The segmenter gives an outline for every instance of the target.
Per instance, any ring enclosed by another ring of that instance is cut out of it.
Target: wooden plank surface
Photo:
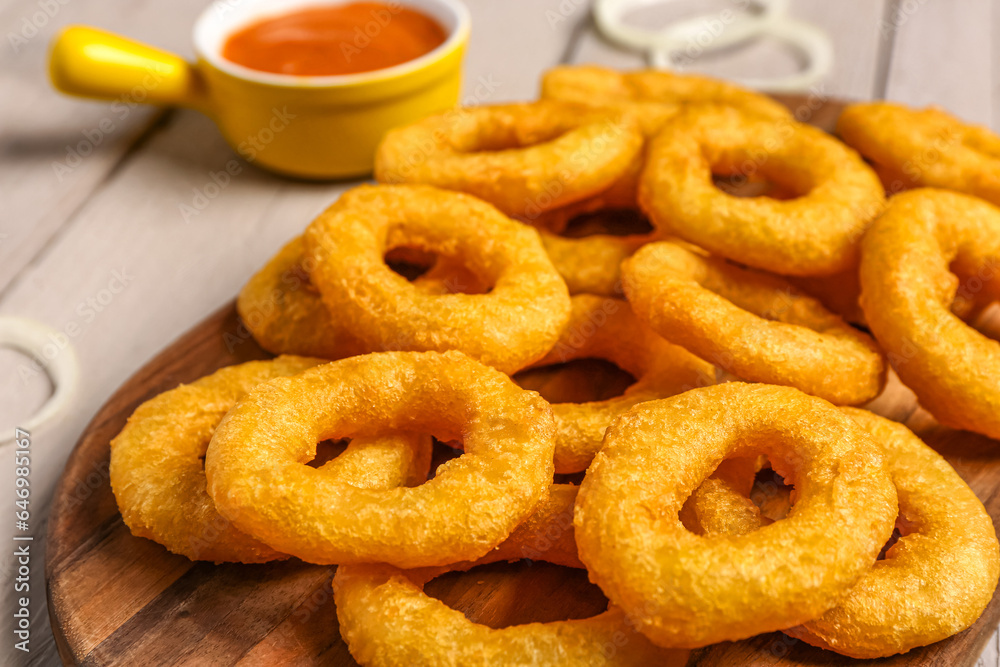
[[[898,2],[889,27],[895,34],[885,93],[885,98],[916,106],[937,105],[946,108],[967,121],[989,125],[992,120],[992,76],[991,41],[993,1],[987,0],[957,0],[951,1],[929,0],[925,2]]]
[[[315,212],[342,191],[343,185],[306,185],[280,180],[242,163],[243,172],[189,223],[180,218],[178,205],[189,202],[233,156],[209,122],[194,113],[172,112],[163,125],[149,128],[154,112],[139,106],[69,175],[59,182],[51,163],[109,114],[109,106],[59,97],[43,80],[47,42],[59,26],[74,22],[93,23],[190,55],[190,24],[205,0],[139,0],[126,4],[92,0],[64,3],[17,52],[9,42],[0,47],[0,267],[0,314],[34,317],[60,330],[75,324],[81,329],[72,339],[85,370],[82,389],[69,415],[33,435],[37,456],[32,475],[36,502],[44,505],[73,443],[97,408],[126,377],[174,337],[231,297],[234,291],[281,241],[298,232]],[[1000,23],[990,3],[977,0],[926,0],[918,2],[793,0],[793,13],[823,24],[835,41],[837,64],[826,90],[850,97],[880,96],[880,15],[904,4],[918,8],[892,31],[883,88],[889,97],[915,103],[936,101],[963,117],[1000,126],[1000,84],[989,57]],[[537,74],[569,51],[579,60],[631,65],[637,60],[600,47],[587,25],[587,2],[471,0],[475,34],[468,54],[465,97],[471,101],[488,102],[530,97],[537,88]],[[48,389],[42,377],[19,378],[27,362],[13,353],[0,352],[0,370],[9,380],[0,384],[0,420],[5,428],[18,422]],[[0,1],[0,22],[5,36],[19,33],[41,4]],[[42,598],[36,595],[33,664],[50,665],[53,655]],[[86,301],[102,298],[115,270],[135,277],[98,312]],[[10,554],[0,553],[0,608],[10,608]],[[783,55],[764,44],[753,57],[763,64]],[[701,4],[676,0],[689,11],[729,5],[728,1]],[[720,76],[734,71],[721,59],[712,65]],[[10,449],[0,452],[0,464],[12,470]],[[993,647],[988,667],[999,664]],[[566,21],[553,21],[551,11],[564,15]],[[732,66],[750,61],[744,53]]]
[[[126,32],[134,38],[189,55],[189,26],[202,7],[203,1],[183,0],[173,3],[172,11],[164,13],[162,4],[146,0],[130,3],[123,12],[112,2],[56,2],[46,4],[6,2],[0,9],[0,26],[4,26],[5,43],[0,50],[0,113],[3,119],[0,129],[0,195],[5,203],[3,233],[0,244],[0,296],[72,218],[74,213],[127,157],[132,146],[148,129],[158,110],[135,102],[139,95],[123,98],[117,106],[62,96],[46,84],[46,62],[49,40],[61,28],[72,23],[95,22],[105,29]]]

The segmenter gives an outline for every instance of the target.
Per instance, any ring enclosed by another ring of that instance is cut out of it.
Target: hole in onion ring
[[[987,336],[996,339],[996,335],[990,335],[990,321],[997,318],[997,314],[990,314],[991,308],[1000,297],[1000,288],[997,281],[998,275],[996,260],[988,260],[985,265],[963,265],[961,257],[957,257],[949,264],[949,271],[958,281],[950,308],[953,313]],[[1000,323],[993,322],[993,331],[1000,329]],[[980,330],[982,325],[987,331]]]
[[[653,227],[648,218],[636,209],[603,209],[597,211],[581,214],[571,219],[559,235],[568,238],[583,238],[598,234],[618,236],[644,235],[653,232]]]
[[[423,287],[437,293],[450,294],[458,293],[471,294],[485,294],[491,291],[492,285],[486,283],[470,271],[462,263],[415,246],[396,246],[389,249],[384,256],[385,263],[394,272],[412,282],[421,282]]]
[[[433,447],[428,477],[428,481],[434,478],[439,467],[454,459],[459,458],[463,453],[462,449],[463,447],[462,442],[456,441],[443,442],[433,437]]]
[[[970,322],[971,326],[985,336],[994,340],[1000,341],[1000,303],[994,303],[989,306],[977,317]]]
[[[794,487],[785,483],[784,478],[769,467],[763,467],[756,475],[750,498],[761,511],[762,524],[766,525],[785,518],[793,504],[791,495]]]
[[[902,536],[898,523],[888,540],[880,552],[876,560],[879,561],[887,559],[887,554],[895,545]]]
[[[570,131],[564,127],[536,125],[526,129],[513,125],[503,128],[495,127],[491,133],[482,133],[475,136],[473,144],[451,146],[457,151],[468,154],[505,151],[521,149],[539,145],[554,141]]]
[[[589,583],[586,570],[568,568],[539,561],[519,561],[515,563],[496,563],[477,566],[465,572],[448,572],[428,582],[424,588],[426,594],[443,602],[453,609],[460,610],[470,621],[496,629],[535,622],[541,623],[592,617],[606,611],[609,601],[595,584]],[[524,590],[531,590],[538,593],[529,598],[515,593]]]
[[[566,362],[539,367],[519,372],[512,377],[515,383],[524,389],[536,391],[550,403],[582,403],[594,401],[601,401],[621,396],[637,379],[610,361],[596,358],[584,358]]]
[[[437,263],[439,257],[435,253],[415,247],[405,246],[388,249],[384,257],[386,264],[396,273],[402,276],[411,282],[424,275]]]
[[[748,177],[740,173],[713,173],[712,179],[715,186],[722,191],[732,196],[745,198],[766,197],[777,200],[788,200],[796,198],[802,194],[787,186],[769,179],[754,175]]]
[[[350,439],[346,439],[326,440],[317,443],[315,457],[310,461],[306,462],[306,465],[317,469],[342,454],[346,449]]]
[[[747,150],[739,148],[720,149],[704,156],[711,166],[713,184],[722,191],[734,197],[765,197],[777,200],[789,200],[808,194],[816,185],[810,175],[790,165],[778,164],[776,160],[761,161],[760,157]]]
[[[891,553],[892,549],[900,539],[917,531],[917,526],[900,514],[897,518],[893,531],[886,543],[878,555],[877,560],[882,560],[891,559],[895,554]]]

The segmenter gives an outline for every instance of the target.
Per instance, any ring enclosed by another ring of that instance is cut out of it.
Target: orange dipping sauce
[[[448,35],[443,27],[432,18],[418,11],[404,7],[399,2],[351,2],[346,4],[308,7],[277,16],[266,18],[242,28],[228,37],[222,51],[223,57],[237,64],[256,70],[280,74],[306,76],[344,75],[383,69],[404,63],[428,53],[443,43]]]

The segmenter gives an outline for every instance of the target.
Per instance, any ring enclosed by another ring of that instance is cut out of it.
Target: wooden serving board
[[[46,576],[51,622],[62,660],[67,664],[101,665],[170,664],[199,665],[355,665],[339,633],[330,584],[335,567],[308,565],[295,560],[261,565],[216,565],[189,561],[148,540],[133,537],[122,521],[108,482],[109,444],[141,401],[224,366],[270,356],[253,342],[230,303],[168,347],[124,384],[94,417],[71,455],[54,496],[47,539]],[[428,584],[426,591],[480,623],[495,627],[527,622],[589,617],[603,610],[607,601],[581,570],[524,562],[497,564],[442,576]],[[947,458],[985,504],[995,523],[1000,517],[1000,442],[939,426],[917,406],[912,394],[893,377],[885,393],[868,408],[904,423]],[[720,644],[691,652],[689,667],[844,665],[859,662],[813,648],[777,632],[740,642]],[[867,662],[874,665],[972,667],[1000,618],[1000,601],[996,596],[975,626],[948,640],[892,658]],[[808,120],[829,130],[842,105],[795,98],[787,100],[793,109],[808,110]],[[999,316],[992,319],[993,332],[1000,331]]]

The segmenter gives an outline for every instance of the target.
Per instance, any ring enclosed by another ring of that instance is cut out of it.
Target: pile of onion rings
[[[861,427],[825,402],[787,387],[726,383],[636,405],[614,423],[581,485],[574,521],[580,558],[610,600],[636,619],[640,631],[659,645],[694,648],[721,641],[736,640],[806,622],[831,609],[873,564],[892,531],[897,512],[896,494],[876,446]],[[728,457],[764,453],[785,479],[794,480],[798,494],[794,515],[758,531],[736,537],[694,535],[676,518],[686,498]]]
[[[622,111],[636,116],[645,135],[652,136],[672,117],[687,106],[713,104],[732,106],[765,118],[788,119],[791,115],[787,108],[769,97],[714,79],[659,70],[643,70],[625,73],[596,66],[560,66],[547,71],[542,79],[542,98]]]
[[[667,397],[702,385],[714,383],[714,368],[678,346],[672,345],[644,325],[624,300],[593,295],[573,296],[573,308],[569,323],[563,335],[546,357],[536,362],[537,366],[563,363],[577,359],[595,358],[608,360],[635,377],[636,381],[620,396],[605,400],[582,403],[557,403],[552,406],[556,422],[555,469],[557,473],[581,472],[587,469],[601,445],[605,430],[620,413],[640,402]]]
[[[402,567],[432,566],[480,557],[501,542],[544,498],[553,474],[554,430],[551,408],[538,395],[518,388],[509,378],[454,351],[445,353],[389,352],[357,356],[313,368],[295,376],[257,386],[226,415],[214,434],[205,459],[208,492],[220,513],[240,529],[286,553],[314,563],[388,563]],[[303,462],[314,457],[317,442],[330,438],[369,437],[386,430],[430,433],[442,441],[461,440],[465,454],[438,470],[433,480],[415,488],[365,489],[325,478]],[[460,522],[453,521],[457,513],[466,517]]]
[[[154,397],[137,408],[120,434],[111,442],[110,481],[124,520],[134,535],[149,538],[192,560],[259,562],[288,557],[244,533],[219,514],[206,489],[203,459],[214,431],[229,409],[258,385],[275,378],[293,375],[323,362],[318,359],[284,356],[268,361],[255,361],[222,369],[191,384],[181,386]],[[412,435],[397,433],[353,440],[341,455],[319,467],[315,474],[362,488],[385,489],[421,484],[426,478],[430,461],[430,440]]]
[[[916,393],[921,403],[940,422],[1000,439],[1000,343],[979,333],[950,311],[960,282],[951,268],[968,275],[980,272],[979,292],[1000,299],[1000,280],[995,279],[1000,266],[1000,210],[977,198],[941,190],[917,189],[891,197],[887,209],[864,238],[861,268],[862,302],[869,326],[888,354],[888,358],[902,381]]]
[[[593,618],[522,625],[497,630],[471,622],[465,615],[426,595],[422,589],[426,582],[447,571],[466,570],[476,566],[499,561],[515,561],[527,557],[568,567],[583,568],[578,558],[571,521],[578,487],[554,484],[548,500],[506,540],[487,556],[474,562],[459,562],[444,568],[429,568],[405,571],[383,565],[339,566],[333,584],[340,629],[355,659],[361,664],[374,666],[421,665],[581,664],[682,666],[687,662],[687,652],[657,647],[636,631],[622,610],[612,607]],[[542,551],[534,546],[548,534],[559,535]]]
[[[845,408],[845,412],[873,435],[886,456],[888,471],[898,492],[901,537],[837,606],[815,619],[786,632],[809,643],[857,658],[885,657],[930,644],[963,631],[978,619],[993,595],[1000,572],[1000,557],[994,525],[980,502],[951,466],[904,426],[862,410]],[[915,598],[934,602],[927,605],[912,604]],[[962,576],[956,578],[955,565],[961,562]]]
[[[993,596],[1000,571],[1000,549],[988,512],[948,463],[905,427],[849,405],[902,415],[882,402],[889,364],[938,423],[1000,439],[1000,343],[977,331],[1000,295],[1000,212],[993,174],[1000,138],[934,110],[918,112],[883,103],[850,106],[837,127],[844,142],[800,122],[776,100],[720,81],[648,70],[625,73],[590,67],[557,67],[544,75],[541,101],[453,110],[391,131],[378,149],[375,184],[350,189],[251,277],[236,301],[244,331],[277,358],[228,367],[141,404],[111,445],[111,486],[129,530],[193,560],[254,563],[290,558],[339,566],[333,585],[342,638],[362,665],[685,664],[688,649],[779,630],[824,649],[861,659],[894,655],[950,637],[975,623]],[[423,584],[442,574],[522,558],[586,570],[612,604],[594,618],[491,629],[425,594]],[[920,146],[930,140],[941,158],[928,166]]]

